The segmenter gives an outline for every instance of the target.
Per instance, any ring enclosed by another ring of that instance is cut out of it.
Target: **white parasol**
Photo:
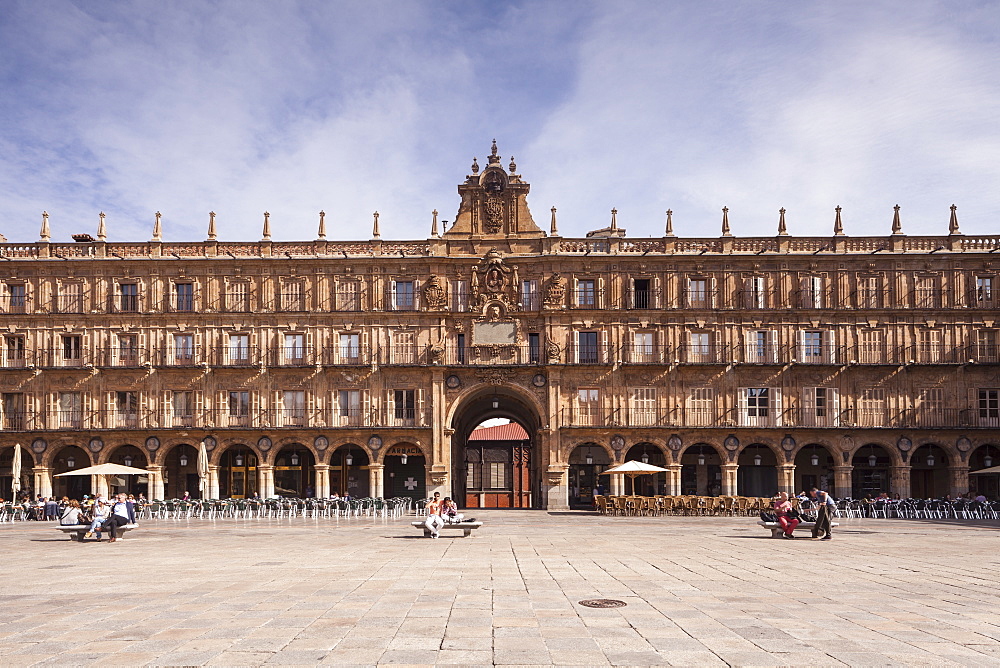
[[[111,463],[104,464],[78,469],[55,475],[55,477],[74,476],[105,475],[108,479],[111,483],[110,476],[118,477],[126,475],[149,475],[147,470]]]
[[[654,474],[668,471],[668,469],[638,461],[629,461],[625,463],[602,472],[600,475],[622,475],[632,479],[632,486],[634,494],[634,479],[636,476]]]
[[[197,470],[199,477],[199,488],[201,491],[201,497],[205,499],[207,477],[209,472],[209,463],[206,445],[204,439],[200,443],[197,465]]]
[[[12,463],[12,480],[11,487],[13,499],[16,503],[18,494],[21,489],[21,476],[22,462],[21,447],[20,443],[16,443]]]

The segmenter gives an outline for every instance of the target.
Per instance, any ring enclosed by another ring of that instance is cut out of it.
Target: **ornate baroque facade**
[[[724,209],[721,237],[676,239],[669,218],[662,238],[631,240],[616,223],[578,239],[560,237],[553,208],[548,234],[532,218],[516,165],[502,166],[495,146],[484,169],[475,164],[458,190],[462,200],[454,223],[421,241],[383,241],[376,225],[368,242],[327,241],[322,213],[317,241],[272,242],[266,213],[262,241],[236,244],[217,240],[213,213],[205,242],[161,242],[159,215],[151,242],[107,242],[103,214],[97,238],[70,244],[51,242],[46,218],[36,244],[2,244],[0,472],[8,496],[13,445],[23,445],[24,487],[40,494],[93,492],[105,482],[52,477],[73,468],[114,460],[149,469],[145,480],[119,482],[159,498],[197,490],[196,447],[204,440],[211,460],[204,496],[332,493],[421,496],[436,489],[469,505],[561,508],[587,499],[601,469],[614,462],[643,458],[670,471],[644,483],[648,492],[757,495],[819,484],[844,497],[885,491],[906,496],[957,494],[969,489],[969,471],[1000,463],[997,289],[1000,237],[962,236],[953,207],[948,236],[903,235],[897,207],[890,236],[853,237],[843,234],[838,207],[831,237],[788,236],[782,210],[776,237],[732,237]],[[530,434],[528,447],[466,449],[472,428],[492,417],[511,417]]]

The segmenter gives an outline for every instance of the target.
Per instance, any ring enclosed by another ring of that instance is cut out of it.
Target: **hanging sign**
[[[385,456],[400,456],[404,455],[411,456],[423,456],[423,453],[419,447],[412,445],[401,444],[390,447]]]

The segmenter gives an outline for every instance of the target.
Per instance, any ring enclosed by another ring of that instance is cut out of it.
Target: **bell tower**
[[[512,157],[506,172],[500,163],[501,159],[494,139],[487,165],[480,174],[480,166],[474,157],[471,169],[471,173],[457,189],[462,199],[454,225],[444,234],[444,237],[482,239],[529,238],[545,237],[545,233],[536,225],[528,208],[526,198],[531,186],[516,173],[517,167]]]

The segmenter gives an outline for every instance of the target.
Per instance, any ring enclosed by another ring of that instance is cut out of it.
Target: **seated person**
[[[74,499],[69,501],[62,511],[59,520],[60,525],[65,526],[74,526],[80,523],[80,517],[82,510],[80,504],[77,500]]]
[[[91,510],[92,521],[85,537],[89,538],[93,536],[95,532],[98,534],[98,540],[100,540],[100,535],[102,526],[108,517],[109,509],[106,501],[103,497],[99,497],[94,500]]]
[[[109,530],[111,543],[117,541],[117,529],[124,525],[136,523],[134,507],[134,503],[127,500],[126,494],[120,493],[115,501],[110,505],[108,517],[104,524],[104,528]]]
[[[464,521],[464,515],[458,512],[457,504],[449,497],[445,497],[442,506],[442,516],[446,523],[456,523]]]

